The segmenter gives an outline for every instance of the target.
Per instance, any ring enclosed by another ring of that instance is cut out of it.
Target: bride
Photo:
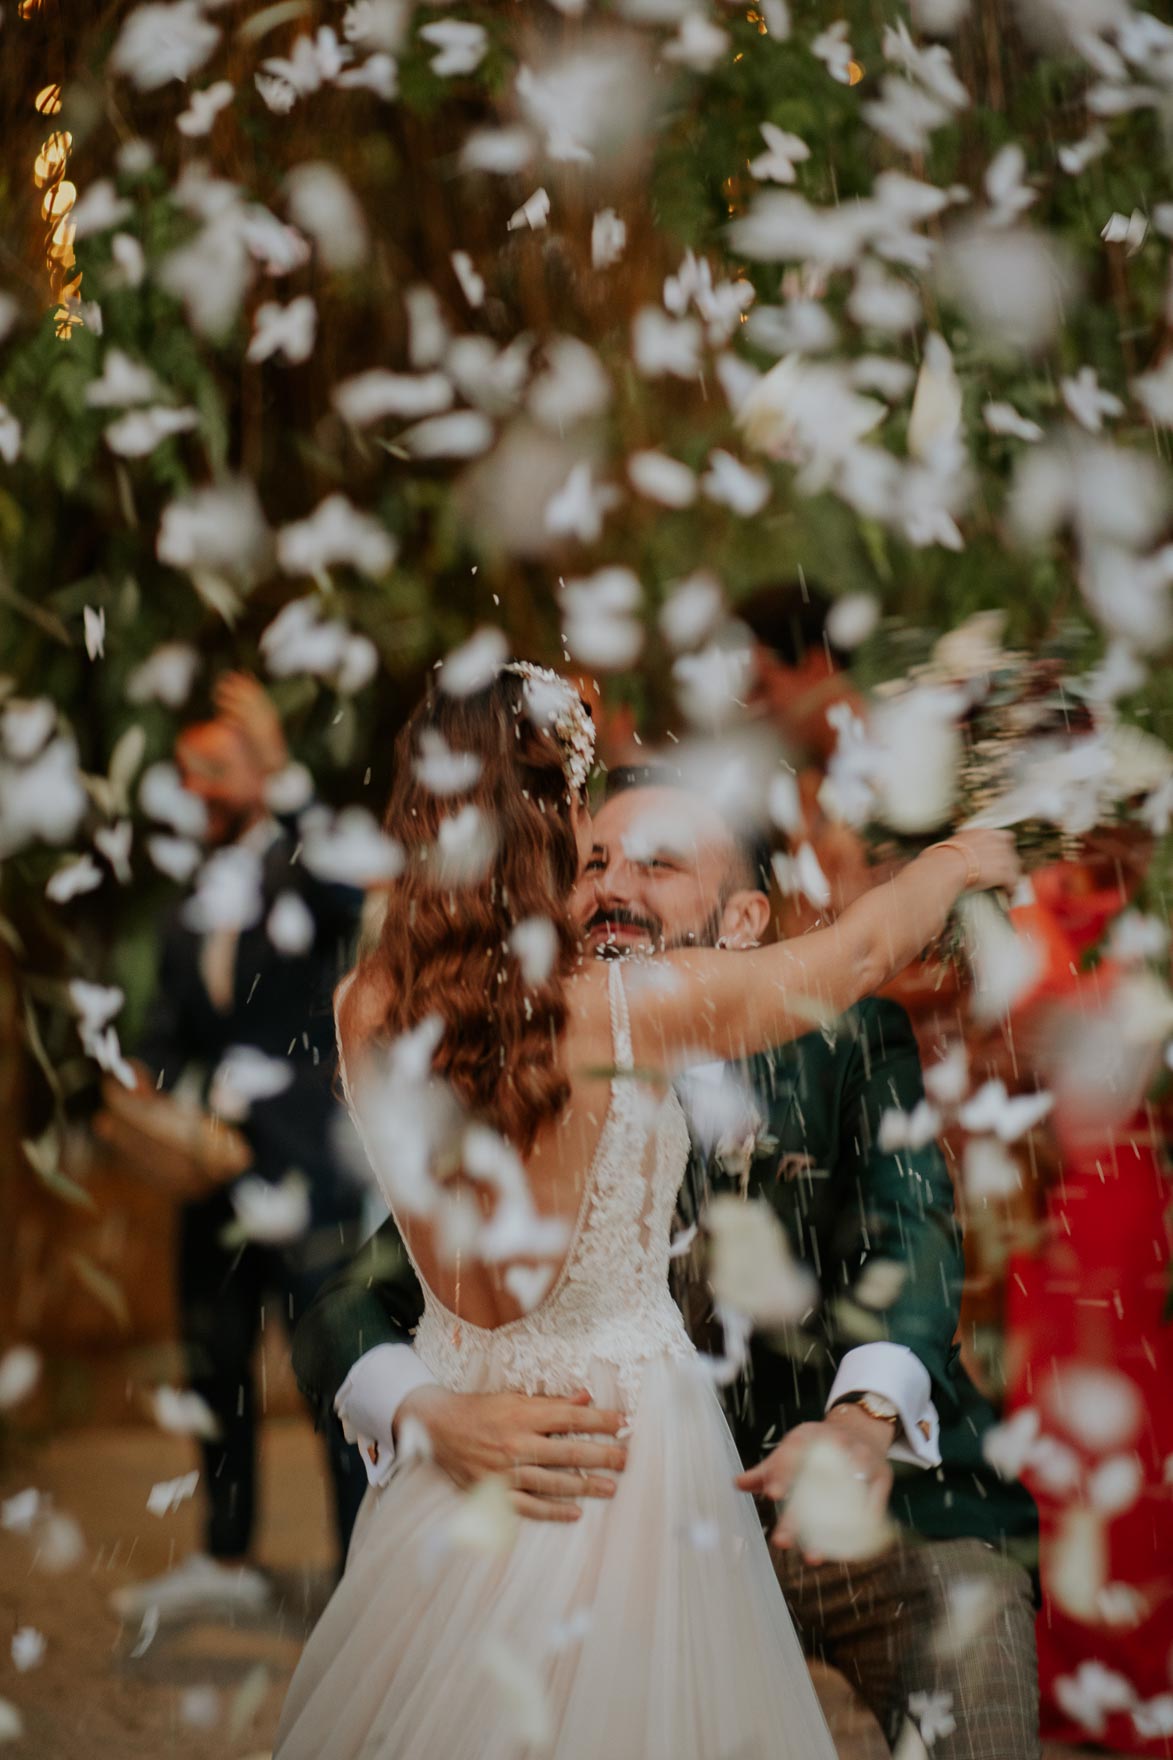
[[[801,1034],[879,988],[939,932],[962,889],[1012,884],[1017,871],[1011,838],[1001,831],[958,834],[849,907],[832,927],[753,952],[681,950],[651,961],[601,964],[583,957],[571,928],[567,901],[591,834],[584,793],[595,745],[588,711],[564,679],[519,662],[470,695],[437,690],[419,706],[400,737],[387,828],[407,852],[377,944],[338,990],[340,1065],[357,1124],[426,1293],[415,1349],[435,1379],[453,1390],[581,1394],[627,1415],[627,1462],[610,1498],[584,1499],[573,1524],[510,1523],[506,1497],[494,1517],[491,1485],[475,1505],[401,1436],[402,1465],[384,1489],[367,1492],[342,1581],[308,1643],[284,1706],[274,1760],[832,1760],[834,1753],[750,1498],[733,1487],[741,1467],[714,1389],[690,1343],[668,1289],[669,1234],[689,1141],[671,1075],[689,1060],[734,1059]]]

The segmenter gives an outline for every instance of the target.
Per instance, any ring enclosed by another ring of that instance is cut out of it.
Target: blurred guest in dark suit
[[[209,856],[193,890],[162,926],[157,984],[139,1054],[152,1086],[167,1090],[195,1072],[206,1103],[236,1124],[252,1152],[249,1173],[183,1205],[179,1218],[178,1295],[189,1387],[205,1401],[216,1430],[202,1439],[205,1548],[164,1577],[117,1590],[112,1604],[126,1618],[156,1606],[165,1617],[211,1606],[257,1606],[269,1595],[266,1579],[249,1563],[256,1530],[257,1417],[252,1362],[266,1295],[277,1295],[290,1330],[323,1281],[349,1257],[358,1238],[362,1196],[344,1164],[345,1129],[333,1089],[336,1059],[331,991],[351,959],[363,899],[359,889],[315,876],[300,859],[295,825],[271,810],[272,780],[290,769],[280,719],[258,682],[232,673],[216,686],[216,718],[183,731],[175,753],[184,787],[204,803]],[[365,1482],[360,1465],[335,1436],[327,1448],[338,1548],[343,1557]]]

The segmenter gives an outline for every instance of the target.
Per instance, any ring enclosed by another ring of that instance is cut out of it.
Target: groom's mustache
[[[619,928],[630,928],[645,933],[651,941],[658,944],[663,938],[663,924],[659,919],[646,917],[622,907],[598,908],[586,922],[583,929],[584,936],[589,936],[597,930],[613,930]]]

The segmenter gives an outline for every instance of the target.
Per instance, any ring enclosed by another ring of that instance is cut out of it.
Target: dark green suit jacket
[[[809,1323],[780,1334],[754,1333],[748,1373],[728,1392],[728,1413],[742,1458],[753,1463],[794,1424],[821,1417],[837,1365],[851,1346],[877,1338],[908,1346],[928,1369],[940,1422],[941,1468],[898,1467],[892,1506],[895,1516],[926,1537],[973,1536],[1028,1553],[1037,1527],[1033,1501],[1018,1483],[1003,1483],[982,1459],[981,1442],[996,1416],[961,1367],[955,1341],[964,1261],[950,1178],[938,1146],[890,1154],[877,1147],[880,1118],[889,1107],[911,1111],[924,1094],[919,1057],[907,1015],[892,1002],[869,999],[842,1017],[833,1032],[810,1034],[750,1061],[742,1071],[764,1120],[749,1166],[733,1170],[694,1154],[680,1202],[687,1221],[711,1191],[738,1190],[771,1202],[797,1255],[815,1271],[822,1298]],[[359,1253],[349,1270],[324,1288],[294,1333],[293,1360],[299,1384],[323,1423],[333,1422],[333,1398],[355,1359],[380,1342],[408,1342],[422,1310],[422,1292],[389,1220]],[[901,1267],[895,1299],[882,1309],[862,1307],[853,1297],[862,1269],[878,1260]],[[708,1327],[708,1302],[696,1278],[678,1293],[694,1336]]]

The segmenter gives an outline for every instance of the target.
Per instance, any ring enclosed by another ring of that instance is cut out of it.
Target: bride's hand
[[[966,890],[973,891],[996,889],[1012,890],[1021,877],[1022,871],[1013,834],[1006,829],[974,829],[957,831],[947,839],[932,846],[924,853],[941,859],[948,858],[965,866]]]

